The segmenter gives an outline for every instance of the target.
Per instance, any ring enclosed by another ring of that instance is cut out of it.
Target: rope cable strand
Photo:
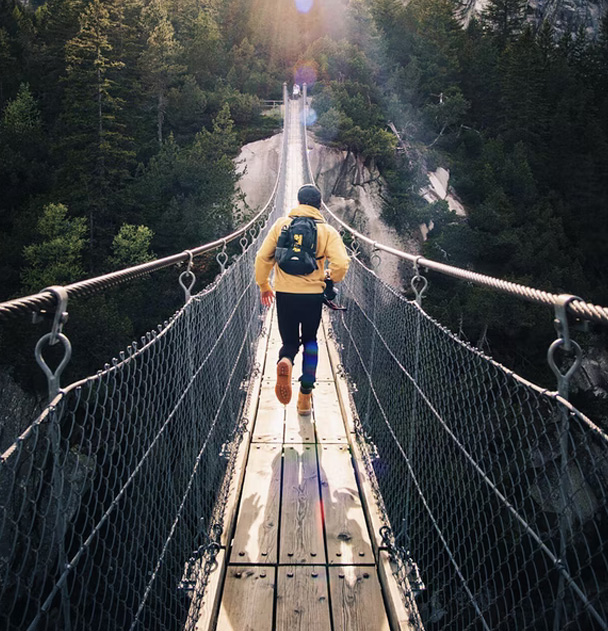
[[[62,629],[195,629],[209,574],[209,554],[199,554],[224,526],[226,505],[243,430],[241,419],[252,412],[246,385],[255,373],[256,347],[264,319],[258,291],[251,274],[257,249],[282,210],[277,193],[284,186],[287,138],[284,134],[278,175],[263,225],[259,215],[234,235],[255,229],[246,248],[211,284],[188,300],[169,320],[148,333],[95,374],[59,390],[50,405],[19,435],[10,427],[3,432],[0,454],[0,558],[0,628],[50,631],[60,625]],[[107,287],[117,281],[192,258],[186,253],[72,286],[71,294]],[[53,305],[53,294],[42,292],[38,298],[27,297],[8,306],[18,316],[42,304]],[[53,334],[61,345],[62,309],[57,309]],[[224,244],[229,238],[192,250],[192,257]],[[180,586],[188,582],[192,588],[186,593]],[[186,290],[192,278],[182,277]],[[70,288],[63,288],[64,302]]]
[[[565,399],[566,386],[554,393],[531,383],[454,335],[383,281],[357,257],[342,284],[341,295],[348,309],[332,318],[332,336],[340,349],[340,364],[347,367],[351,399],[358,418],[355,428],[380,512],[387,527],[402,534],[408,557],[414,561],[427,588],[421,596],[403,580],[404,600],[415,599],[423,627],[468,631],[475,629],[597,629],[608,630],[608,544],[604,532],[608,517],[608,434]],[[588,303],[576,297],[559,295],[433,261],[376,243],[344,222],[325,206],[330,222],[362,244],[410,262],[415,269],[425,268],[547,306],[561,306],[562,318],[555,347],[568,346],[566,311],[571,315],[608,324],[608,309]],[[306,138],[303,148],[309,181],[313,181]],[[562,377],[566,382],[577,361],[574,341],[575,361]]]
[[[323,209],[337,225],[350,234],[357,240],[370,245],[373,251],[378,250],[442,274],[470,282],[491,289],[512,295],[528,301],[551,306],[559,305],[559,295],[530,287],[517,283],[493,277],[442,263],[416,255],[411,254],[380,243],[363,234],[352,227],[330,210],[324,202]],[[599,306],[585,301],[577,297],[567,305],[567,309],[571,314],[580,318],[596,322],[608,326],[608,307]],[[306,176],[309,181],[314,183],[310,162],[307,132],[307,115],[302,116],[304,128],[304,152]],[[305,100],[304,108],[308,108]],[[357,246],[357,255],[360,250]]]

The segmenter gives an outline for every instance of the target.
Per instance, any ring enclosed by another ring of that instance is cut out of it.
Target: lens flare
[[[296,7],[299,12],[302,13],[308,13],[312,7],[313,5],[314,0],[295,0]]]
[[[302,123],[305,120],[306,125],[309,126],[313,125],[317,120],[317,115],[314,109],[308,108],[304,111],[302,111],[301,115]]]
[[[301,85],[305,82],[309,88],[316,82],[317,78],[317,72],[315,67],[314,62],[304,62],[296,67],[294,75],[294,82]]]

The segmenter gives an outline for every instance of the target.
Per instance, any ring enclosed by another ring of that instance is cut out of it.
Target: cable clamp
[[[183,288],[185,297],[185,304],[189,301],[191,297],[191,291],[196,281],[196,277],[192,270],[193,262],[193,253],[189,250],[184,251],[188,256],[188,261],[186,270],[181,273],[178,280],[181,287]]]
[[[419,260],[424,257],[418,255],[413,262],[414,275],[411,280],[411,287],[414,292],[415,296],[415,302],[421,307],[422,298],[428,286],[428,281],[425,277],[420,274],[419,269]]]
[[[370,258],[370,263],[373,271],[376,271],[380,266],[382,262],[382,259],[379,253],[381,251],[378,247],[378,243],[374,241],[373,245],[372,254]]]
[[[582,350],[579,344],[570,337],[567,309],[568,304],[574,300],[583,300],[577,296],[566,294],[562,294],[558,297],[555,307],[555,316],[554,323],[557,334],[557,338],[550,346],[547,353],[547,359],[549,366],[557,378],[558,394],[565,399],[568,399],[570,379],[580,366],[582,362]],[[574,361],[564,373],[558,366],[555,359],[555,353],[560,348],[567,353],[574,355]]]
[[[218,254],[216,255],[216,259],[220,267],[220,275],[222,275],[226,269],[226,265],[228,261],[228,255],[226,251],[227,243],[226,239],[224,239],[222,248]]]
[[[394,539],[392,531],[390,527],[384,524],[379,530],[379,534],[381,538],[383,546],[390,550],[394,548]]]
[[[59,286],[51,286],[42,290],[50,292],[56,297],[56,308],[52,328],[50,332],[42,336],[37,343],[35,349],[35,359],[47,378],[49,397],[49,404],[60,391],[60,378],[71,357],[72,351],[71,344],[68,338],[63,333],[63,326],[67,322],[68,318],[67,306],[68,298],[67,290],[63,287]],[[60,362],[53,372],[42,356],[42,350],[45,345],[52,346],[60,342],[63,346],[63,356]]]

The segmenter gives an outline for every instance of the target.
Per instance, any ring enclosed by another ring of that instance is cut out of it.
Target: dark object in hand
[[[334,282],[330,279],[325,279],[326,286],[324,292],[324,304],[333,310],[341,310],[346,311],[346,307],[339,306],[333,301],[337,297],[337,293],[334,287]]]
[[[325,285],[324,295],[325,299],[329,300],[333,300],[336,298],[337,294],[334,287],[334,282],[330,279],[325,280],[326,287]]]

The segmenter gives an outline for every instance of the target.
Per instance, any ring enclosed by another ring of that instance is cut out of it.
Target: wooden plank
[[[318,442],[323,443],[333,443],[346,444],[347,440],[345,428],[341,410],[337,396],[336,388],[334,382],[321,382],[316,384],[313,394],[313,410]]]
[[[278,360],[278,356],[282,343],[278,327],[278,323],[276,313],[276,308],[273,309],[274,315],[269,331],[269,340],[265,368],[263,374],[264,378],[272,379],[276,379],[276,364]]]
[[[316,450],[314,445],[294,445],[284,447],[284,461],[281,509],[280,553],[280,563],[325,563],[325,557],[320,496],[319,492]]]
[[[334,339],[330,337],[327,332],[330,324],[326,314],[322,321],[322,327],[326,337],[328,354],[335,380],[337,394],[339,403],[347,433],[355,431],[353,418],[350,406],[351,401],[347,383],[338,368],[341,363],[339,352]]]
[[[345,566],[345,567],[329,567],[331,601],[334,626],[334,631],[391,631],[386,613],[381,590],[375,567]]]
[[[328,594],[326,570],[324,566],[280,566],[278,571],[277,592],[277,612],[276,631],[331,631],[331,627]]]
[[[280,340],[271,340],[269,342],[267,352],[265,367],[263,373],[263,377],[266,379],[272,380],[276,379],[276,366],[281,346]]]
[[[329,564],[374,564],[374,558],[367,526],[362,507],[349,449],[346,445],[325,444],[318,447],[327,549],[328,560]]]
[[[260,392],[260,398],[252,440],[253,442],[282,443],[283,439],[285,407],[277,400],[273,384],[263,383]]]
[[[272,631],[273,605],[275,582],[275,569],[267,567],[245,566],[232,566],[228,567],[217,625],[217,631]]]
[[[285,430],[285,434],[284,443],[315,443],[315,432],[312,414],[307,416],[299,415],[296,408],[297,394],[297,390],[294,390],[294,401],[288,405],[286,409]]]
[[[251,383],[247,399],[248,405],[243,411],[243,415],[248,419],[247,427],[237,454],[235,470],[232,480],[226,506],[224,526],[220,541],[221,546],[226,547],[231,540],[238,508],[238,500],[245,471],[245,465],[248,455],[252,432],[257,414],[259,402],[259,396],[262,385],[262,376],[259,374]],[[260,338],[256,352],[256,363],[263,369],[266,358],[268,341],[268,335]],[[266,330],[273,318],[274,307],[266,313],[265,324]]]
[[[318,382],[325,381],[333,381],[334,377],[332,372],[325,336],[322,328],[320,326],[318,337],[318,346],[319,348],[318,363],[316,375],[316,379]]]
[[[412,599],[409,607],[405,606],[402,595],[403,591],[394,574],[396,570],[390,560],[387,551],[383,549],[384,544],[379,533],[382,526],[386,525],[377,502],[374,490],[377,486],[377,482],[372,478],[374,472],[369,472],[365,465],[361,448],[356,438],[354,420],[351,408],[351,398],[345,378],[338,374],[339,353],[334,341],[329,338],[328,347],[330,358],[336,379],[336,387],[346,426],[348,430],[348,437],[360,490],[363,507],[372,535],[372,544],[378,563],[379,576],[385,598],[385,602],[391,625],[392,631],[410,631],[424,628],[420,619],[416,604]],[[328,319],[324,318],[323,325],[327,332]],[[405,587],[408,592],[410,587]]]
[[[386,550],[382,550],[379,557],[378,568],[380,579],[384,589],[387,611],[391,624],[391,628],[395,631],[414,631],[424,628],[418,612],[418,609],[412,597],[411,599],[411,606],[406,607],[403,598],[403,587],[399,585],[397,578],[398,569],[395,564],[391,562],[389,554]],[[404,579],[406,586],[406,592],[411,593],[407,579]]]
[[[273,322],[269,331],[269,338],[270,344],[274,347],[280,347],[282,343],[282,340],[278,326],[278,322],[275,315]]]
[[[281,477],[282,449],[281,445],[275,444],[258,443],[252,444],[249,454],[237,521],[230,557],[231,563],[276,563],[278,554],[278,531]]]
[[[356,439],[353,415],[351,405],[351,398],[345,378],[337,373],[337,366],[339,362],[339,354],[335,344],[329,337],[328,349],[333,368],[336,375],[336,387],[339,402],[347,430],[348,441],[350,446],[356,475],[361,493],[361,497],[365,514],[367,519],[374,553],[377,559],[379,549],[384,545],[379,531],[386,523],[382,517],[381,512],[378,506],[374,489],[378,484],[370,478],[370,473],[366,467],[360,444]],[[325,319],[322,324],[325,328],[329,325]]]

